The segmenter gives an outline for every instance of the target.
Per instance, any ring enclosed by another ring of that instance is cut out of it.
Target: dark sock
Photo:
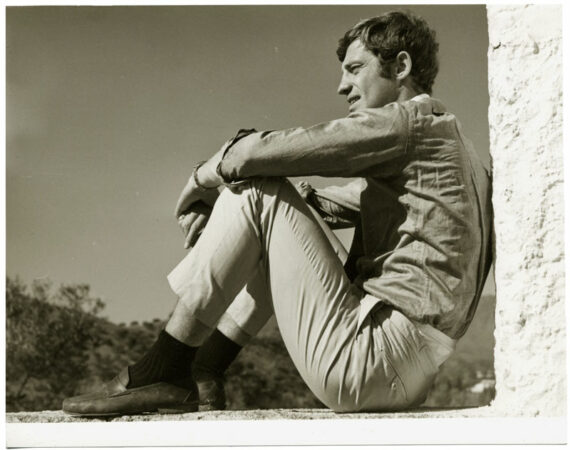
[[[242,347],[227,337],[216,329],[199,349],[197,352],[195,360],[193,364],[193,372],[196,379],[199,380],[204,378],[215,377],[219,378],[223,377],[224,373],[240,352]]]
[[[149,351],[145,354],[141,360],[128,368],[129,374],[129,379],[128,388],[133,388],[163,381],[168,382],[186,387],[191,384],[190,378],[191,372],[192,362],[198,348],[189,346],[179,341],[163,330]]]

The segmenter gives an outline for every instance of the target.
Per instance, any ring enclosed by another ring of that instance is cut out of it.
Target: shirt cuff
[[[225,185],[229,187],[236,186],[246,183],[249,180],[245,179],[231,179],[227,176],[222,173],[221,169],[221,165],[228,152],[233,146],[236,143],[243,138],[258,131],[253,128],[251,129],[240,129],[234,137],[227,142],[221,158],[216,168],[216,172],[218,176],[222,179]]]

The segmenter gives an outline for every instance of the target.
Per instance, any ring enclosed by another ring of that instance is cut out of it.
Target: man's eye
[[[351,73],[356,74],[360,70],[361,66],[359,65],[353,65],[355,66],[351,66]]]

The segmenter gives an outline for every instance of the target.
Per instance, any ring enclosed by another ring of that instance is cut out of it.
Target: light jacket
[[[458,120],[437,100],[423,94],[408,101],[355,112],[344,118],[309,127],[259,133],[249,130],[231,142],[218,169],[226,180],[245,179],[254,176],[298,176],[311,175],[360,178],[345,186],[316,190],[307,199],[333,228],[355,226],[355,233],[346,266],[347,273],[356,285],[367,293],[362,308],[364,315],[380,302],[392,305],[412,320],[429,324],[455,340],[463,335],[474,315],[491,262],[491,229],[492,217],[490,177],[469,141],[462,133]]]

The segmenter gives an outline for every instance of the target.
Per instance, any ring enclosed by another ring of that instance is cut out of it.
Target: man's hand
[[[200,201],[204,203],[212,208],[219,195],[217,188],[215,188],[204,190],[200,189],[196,184],[194,177],[191,175],[186,185],[183,189],[176,204],[175,213],[175,217],[178,218],[186,213],[193,204]]]
[[[201,201],[199,201],[192,204],[189,209],[178,217],[178,222],[185,237],[184,249],[187,249],[194,246],[206,225],[212,210],[212,208]]]
[[[306,181],[300,181],[295,187],[298,192],[304,200],[308,203],[308,200],[310,196],[313,192],[314,190],[310,184]]]

